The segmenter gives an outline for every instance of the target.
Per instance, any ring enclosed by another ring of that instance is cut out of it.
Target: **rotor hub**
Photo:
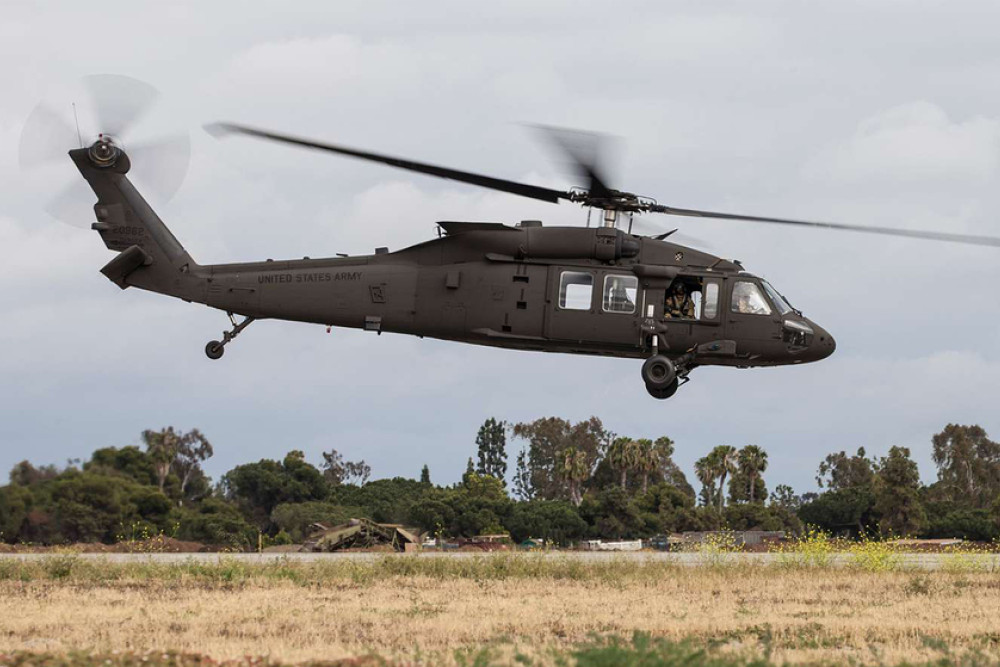
[[[117,161],[121,153],[121,149],[117,146],[112,137],[107,135],[101,134],[95,142],[89,147],[88,154],[91,161],[98,167],[105,168],[113,166]]]

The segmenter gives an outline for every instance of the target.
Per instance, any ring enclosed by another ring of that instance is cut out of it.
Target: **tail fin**
[[[107,247],[120,253],[102,269],[102,273],[122,288],[133,286],[190,300],[198,300],[200,281],[194,274],[199,267],[158,216],[125,176],[131,166],[126,153],[120,152],[114,162],[106,167],[92,161],[89,149],[83,148],[70,151],[69,155],[98,198],[94,208],[97,220],[91,227],[99,232]]]

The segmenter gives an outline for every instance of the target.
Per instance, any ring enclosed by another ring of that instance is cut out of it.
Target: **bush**
[[[179,539],[200,542],[209,545],[229,548],[236,550],[248,550],[256,547],[258,535],[257,528],[248,523],[235,506],[219,498],[208,498],[196,509],[183,508],[175,510],[172,518],[178,524],[177,535]]]

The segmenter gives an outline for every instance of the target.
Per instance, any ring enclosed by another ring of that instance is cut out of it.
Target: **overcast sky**
[[[196,2],[84,4],[6,0],[0,10],[0,179],[0,472],[25,457],[39,464],[86,457],[96,447],[135,444],[143,428],[200,428],[216,446],[208,471],[216,477],[236,464],[301,449],[314,464],[329,447],[371,463],[376,476],[416,476],[425,462],[438,484],[458,480],[485,417],[517,422],[551,415],[579,421],[595,414],[619,435],[674,438],[677,459],[691,479],[693,462],[717,444],[759,444],[771,454],[767,482],[813,491],[816,466],[828,452],[862,446],[879,455],[893,445],[909,446],[931,482],[930,437],[948,422],[978,423],[1000,437],[998,249],[736,223],[662,219],[768,279],[838,339],[837,354],[815,365],[772,369],[699,369],[672,400],[660,402],[645,394],[637,361],[527,353],[270,321],[251,326],[217,363],[205,359],[203,345],[227,327],[225,313],[132,289],[121,291],[97,272],[112,257],[95,232],[54,222],[41,209],[74,176],[67,157],[66,180],[27,178],[18,167],[17,147],[25,120],[38,100],[51,99],[89,73],[117,73],[142,79],[161,90],[161,106],[136,131],[140,138],[185,129],[193,139],[190,169],[177,197],[156,209],[196,260],[205,263],[371,252],[376,245],[398,249],[432,237],[434,220],[543,220],[548,224],[585,224],[585,212],[339,158],[239,139],[217,142],[200,128],[205,121],[232,120],[543,185],[576,185],[522,124],[541,123],[605,132],[619,137],[614,184],[676,206],[1000,235],[1000,5],[994,2],[622,2],[617,4],[566,2],[277,3]]]

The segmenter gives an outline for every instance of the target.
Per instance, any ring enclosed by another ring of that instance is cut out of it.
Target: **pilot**
[[[694,305],[687,287],[682,281],[676,280],[669,291],[665,301],[665,312],[668,317],[682,319],[694,319]]]

